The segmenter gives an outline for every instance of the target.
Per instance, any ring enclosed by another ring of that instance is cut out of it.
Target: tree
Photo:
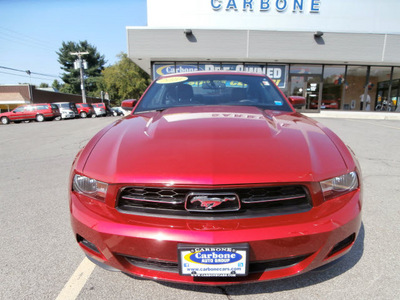
[[[62,85],[57,79],[55,79],[52,84],[52,87],[57,91],[59,91],[61,89]]]
[[[40,88],[49,88],[49,84],[45,83],[41,83],[39,87]]]
[[[150,76],[139,67],[131,60],[128,57],[125,53],[118,54],[119,61],[113,65],[108,67],[102,72],[103,76],[100,85],[101,89],[109,94],[110,99],[114,100],[117,105],[120,105],[121,100],[128,99],[139,99],[148,86],[151,82]]]
[[[72,55],[71,52],[90,52],[86,55],[82,55],[82,58],[87,62],[88,68],[84,70],[85,86],[86,91],[90,94],[98,89],[97,85],[103,69],[106,62],[104,56],[99,54],[96,47],[90,44],[86,40],[76,43],[71,41],[67,42],[62,42],[62,46],[57,53],[58,55],[58,61],[61,65],[61,69],[65,71],[61,77],[65,84],[60,87],[60,92],[69,93],[80,94],[81,92],[80,70],[74,68],[74,62],[79,58],[75,55]]]

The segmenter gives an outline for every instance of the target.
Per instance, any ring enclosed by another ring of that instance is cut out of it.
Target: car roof
[[[173,77],[182,76],[193,76],[198,75],[202,76],[211,75],[235,75],[259,77],[267,77],[266,75],[257,73],[253,73],[241,71],[198,71],[194,72],[187,72],[177,73],[165,75],[160,76],[157,80],[163,78]]]

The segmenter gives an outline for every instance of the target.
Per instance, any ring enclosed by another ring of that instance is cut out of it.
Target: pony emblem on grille
[[[239,199],[237,195],[233,193],[232,194],[228,193],[223,194],[215,193],[192,193],[187,196],[186,205],[186,209],[190,211],[235,211],[240,208],[240,204]]]
[[[212,209],[215,207],[219,206],[221,203],[229,201],[235,201],[236,199],[236,197],[216,197],[200,196],[196,196],[189,201],[192,203],[194,203],[198,201],[201,203],[201,207],[205,207],[206,210]]]

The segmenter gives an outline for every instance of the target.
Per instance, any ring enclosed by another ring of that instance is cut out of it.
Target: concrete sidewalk
[[[357,119],[364,119],[385,120],[400,120],[400,112],[374,112],[368,111],[370,112],[364,111],[337,111],[327,110],[323,110],[315,113],[302,113],[305,115],[312,118],[334,118]]]

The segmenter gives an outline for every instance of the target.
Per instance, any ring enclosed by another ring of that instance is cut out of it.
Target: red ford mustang
[[[334,133],[322,125],[295,112],[292,105],[304,105],[304,99],[289,97],[288,101],[271,80],[264,76],[245,73],[228,72],[214,73],[199,72],[161,77],[152,84],[135,106],[130,116],[121,119],[99,132],[78,154],[72,167],[70,190],[70,206],[72,225],[77,242],[92,261],[103,267],[146,278],[205,285],[221,285],[268,280],[300,274],[328,263],[347,253],[353,245],[360,229],[362,198],[359,166],[353,154]]]

